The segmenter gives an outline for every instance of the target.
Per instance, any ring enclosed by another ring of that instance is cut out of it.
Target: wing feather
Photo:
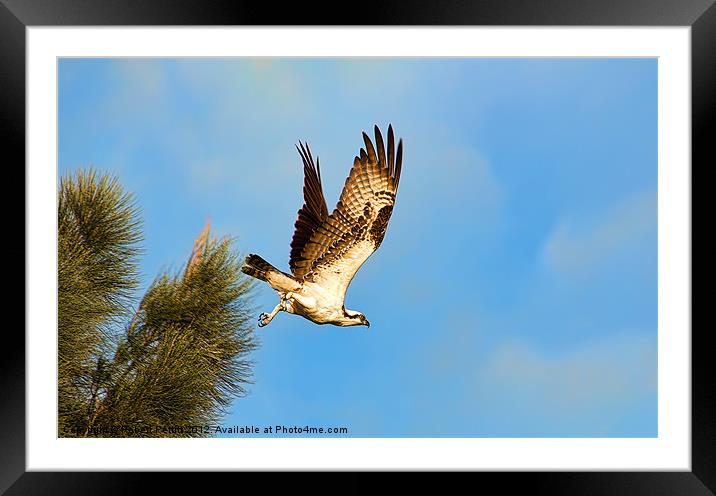
[[[298,212],[298,217],[294,226],[295,230],[292,238],[289,265],[293,273],[310,270],[310,262],[301,256],[318,227],[322,225],[328,216],[328,212],[322,188],[319,160],[314,163],[309,146],[299,142],[297,149],[302,159],[304,170],[304,185],[303,189],[304,199],[304,204]]]
[[[312,157],[308,150],[301,153],[306,173],[306,182],[304,186],[305,205],[302,209],[309,209],[312,215],[309,220],[320,219],[320,224],[310,224],[313,230],[302,246],[299,254],[292,242],[291,267],[295,277],[314,282],[338,292],[342,299],[354,275],[360,267],[380,245],[385,234],[395,201],[402,163],[402,139],[398,144],[396,153],[392,126],[388,127],[387,144],[387,154],[382,134],[376,125],[375,130],[375,147],[367,134],[363,133],[364,147],[354,159],[353,164],[336,207],[330,215],[320,216],[313,200],[309,201],[306,191],[313,192],[312,188],[317,184],[320,192],[320,173],[316,167],[316,178],[311,178],[311,185],[307,187],[311,170]],[[307,227],[302,233],[307,235]]]

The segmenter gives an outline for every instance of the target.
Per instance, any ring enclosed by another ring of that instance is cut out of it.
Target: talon
[[[259,327],[263,327],[267,325],[268,324],[267,320],[268,320],[269,315],[265,313],[262,313],[259,317],[258,321],[258,325]]]

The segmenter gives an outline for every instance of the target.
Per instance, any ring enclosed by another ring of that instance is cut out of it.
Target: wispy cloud
[[[561,273],[572,275],[588,273],[598,268],[616,254],[643,241],[656,232],[657,222],[657,194],[654,190],[633,194],[592,218],[569,218],[562,221],[552,233],[544,244],[542,255],[543,259],[549,267]]]
[[[505,343],[497,348],[488,362],[476,372],[477,386],[484,392],[491,392],[494,398],[545,412],[560,411],[568,416],[575,415],[589,415],[593,411],[613,410],[612,414],[618,414],[618,406],[624,406],[656,391],[657,366],[656,341],[655,336],[643,333],[621,333],[590,342],[557,353],[544,351],[527,342],[517,341]]]
[[[557,350],[527,339],[507,339],[491,343],[490,333],[485,330],[473,331],[473,327],[458,326],[443,337],[443,345],[431,349],[430,371],[444,385],[436,390],[416,393],[427,412],[426,419],[438,425],[457,415],[461,421],[472,425],[476,435],[517,436],[611,436],[625,426],[633,415],[643,413],[644,405],[653,405],[651,423],[643,419],[636,436],[656,436],[657,354],[656,334],[628,331],[612,333]],[[431,431],[427,425],[419,428]]]

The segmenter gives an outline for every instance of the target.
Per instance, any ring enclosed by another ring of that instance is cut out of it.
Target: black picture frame
[[[716,0],[630,0],[593,2],[588,0],[547,0],[539,1],[497,0],[407,3],[394,0],[370,4],[358,3],[328,10],[319,5],[258,3],[241,1],[139,0],[0,0],[0,137],[5,157],[5,174],[22,170],[20,181],[25,182],[24,170],[14,164],[25,164],[25,28],[30,26],[139,25],[464,25],[691,26],[692,112],[692,162],[704,168],[715,163],[712,124],[716,107]],[[710,330],[692,326],[692,472],[510,472],[462,474],[477,478],[481,486],[489,481],[500,485],[500,490],[527,489],[551,494],[716,495],[716,396],[713,380],[716,370],[707,341]],[[162,484],[163,493],[178,488],[205,487],[206,474],[132,472],[25,472],[25,339],[16,326],[6,325],[3,334],[0,392],[0,494],[132,494],[153,491],[151,482]],[[358,493],[374,489],[370,473],[353,473],[341,478],[338,486],[325,474],[318,483],[304,484],[308,474],[296,474],[288,479],[294,488]],[[18,231],[25,232],[25,225],[15,230],[7,223],[20,222],[19,215],[6,215],[7,249],[6,262],[25,257],[25,242],[17,243]],[[210,475],[212,483],[233,484],[240,480],[244,489],[257,475],[227,473]],[[422,484],[422,476],[411,479]],[[277,489],[272,478],[271,490]]]

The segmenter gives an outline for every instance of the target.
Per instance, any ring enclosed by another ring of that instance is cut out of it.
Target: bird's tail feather
[[[249,254],[246,258],[241,270],[246,274],[250,276],[266,282],[273,288],[278,291],[284,292],[291,291],[295,291],[300,288],[300,284],[291,276],[278,270],[259,256],[254,254]]]

